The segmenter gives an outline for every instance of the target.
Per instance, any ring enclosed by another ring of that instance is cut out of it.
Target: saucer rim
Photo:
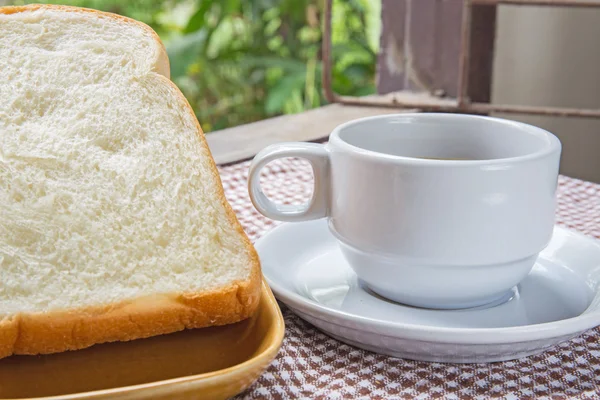
[[[263,274],[269,285],[278,299],[291,308],[309,314],[314,318],[325,320],[323,317],[341,318],[346,321],[353,324],[352,329],[406,339],[440,343],[459,344],[493,344],[535,341],[573,335],[590,330],[600,325],[600,308],[590,312],[586,312],[591,304],[579,315],[569,318],[556,321],[512,327],[492,328],[465,328],[430,326],[418,324],[389,321],[352,314],[344,311],[332,309],[293,291],[267,276],[263,267]],[[322,219],[302,222],[286,222],[278,225],[267,232],[254,243],[262,264],[262,249],[272,236],[278,235],[281,230],[292,228],[296,225],[326,221]],[[554,231],[563,231],[579,240],[583,240],[600,248],[600,240],[565,227],[554,225]],[[600,287],[593,293],[596,297],[600,292]],[[326,322],[334,322],[327,318]]]

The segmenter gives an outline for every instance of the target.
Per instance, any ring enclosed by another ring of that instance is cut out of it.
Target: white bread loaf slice
[[[0,8],[0,355],[50,353],[83,348],[102,342],[130,340],[192,328],[233,323],[248,317],[256,309],[260,295],[261,275],[258,257],[224,196],[222,184],[198,122],[185,98],[169,78],[169,64],[164,47],[152,29],[142,23],[112,14],[72,7],[38,5]]]

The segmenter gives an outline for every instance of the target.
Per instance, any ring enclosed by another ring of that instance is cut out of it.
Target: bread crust
[[[250,278],[246,281],[236,281],[225,287],[202,293],[182,293],[151,295],[113,304],[41,313],[24,313],[12,315],[0,320],[0,358],[16,354],[46,354],[86,348],[95,344],[117,341],[126,341],[170,333],[189,328],[198,328],[235,323],[251,316],[259,305],[262,274],[259,258],[255,248],[243,229],[226,197],[217,167],[199,123],[187,99],[169,78],[169,61],[164,45],[156,33],[147,25],[135,20],[118,15],[90,9],[69,6],[32,4],[34,5],[0,7],[0,14],[11,14],[46,9],[68,12],[81,12],[90,13],[102,18],[107,18],[133,24],[149,32],[156,41],[157,50],[152,71],[159,74],[161,80],[175,92],[185,110],[193,116],[201,146],[210,155],[211,173],[217,184],[217,195],[230,223],[241,237],[250,262]]]

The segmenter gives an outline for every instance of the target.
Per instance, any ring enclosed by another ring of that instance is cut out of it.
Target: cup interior
[[[423,114],[402,114],[361,119],[343,125],[337,132],[340,139],[350,145],[367,151],[402,157],[453,160],[491,160],[521,157],[549,151],[560,145],[556,137],[543,129],[515,121],[471,115],[421,113]]]

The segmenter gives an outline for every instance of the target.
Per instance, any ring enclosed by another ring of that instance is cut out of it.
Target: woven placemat
[[[279,399],[302,398],[353,399],[357,398],[384,399],[442,398],[446,399],[529,398],[600,398],[600,328],[590,331],[545,353],[514,361],[489,364],[474,364],[458,365],[409,361],[376,354],[349,346],[327,336],[297,317],[280,303],[285,318],[286,334],[281,350],[275,360],[251,388],[239,396],[240,399]],[[600,239],[600,185],[561,176],[559,180],[557,224]],[[270,198],[285,204],[301,204],[308,199],[312,191],[312,170],[306,162],[296,159],[285,159],[271,163],[264,169],[262,181],[264,190]],[[226,195],[250,238],[254,241],[278,223],[261,216],[253,207],[247,194],[247,174],[249,162],[219,168]]]

